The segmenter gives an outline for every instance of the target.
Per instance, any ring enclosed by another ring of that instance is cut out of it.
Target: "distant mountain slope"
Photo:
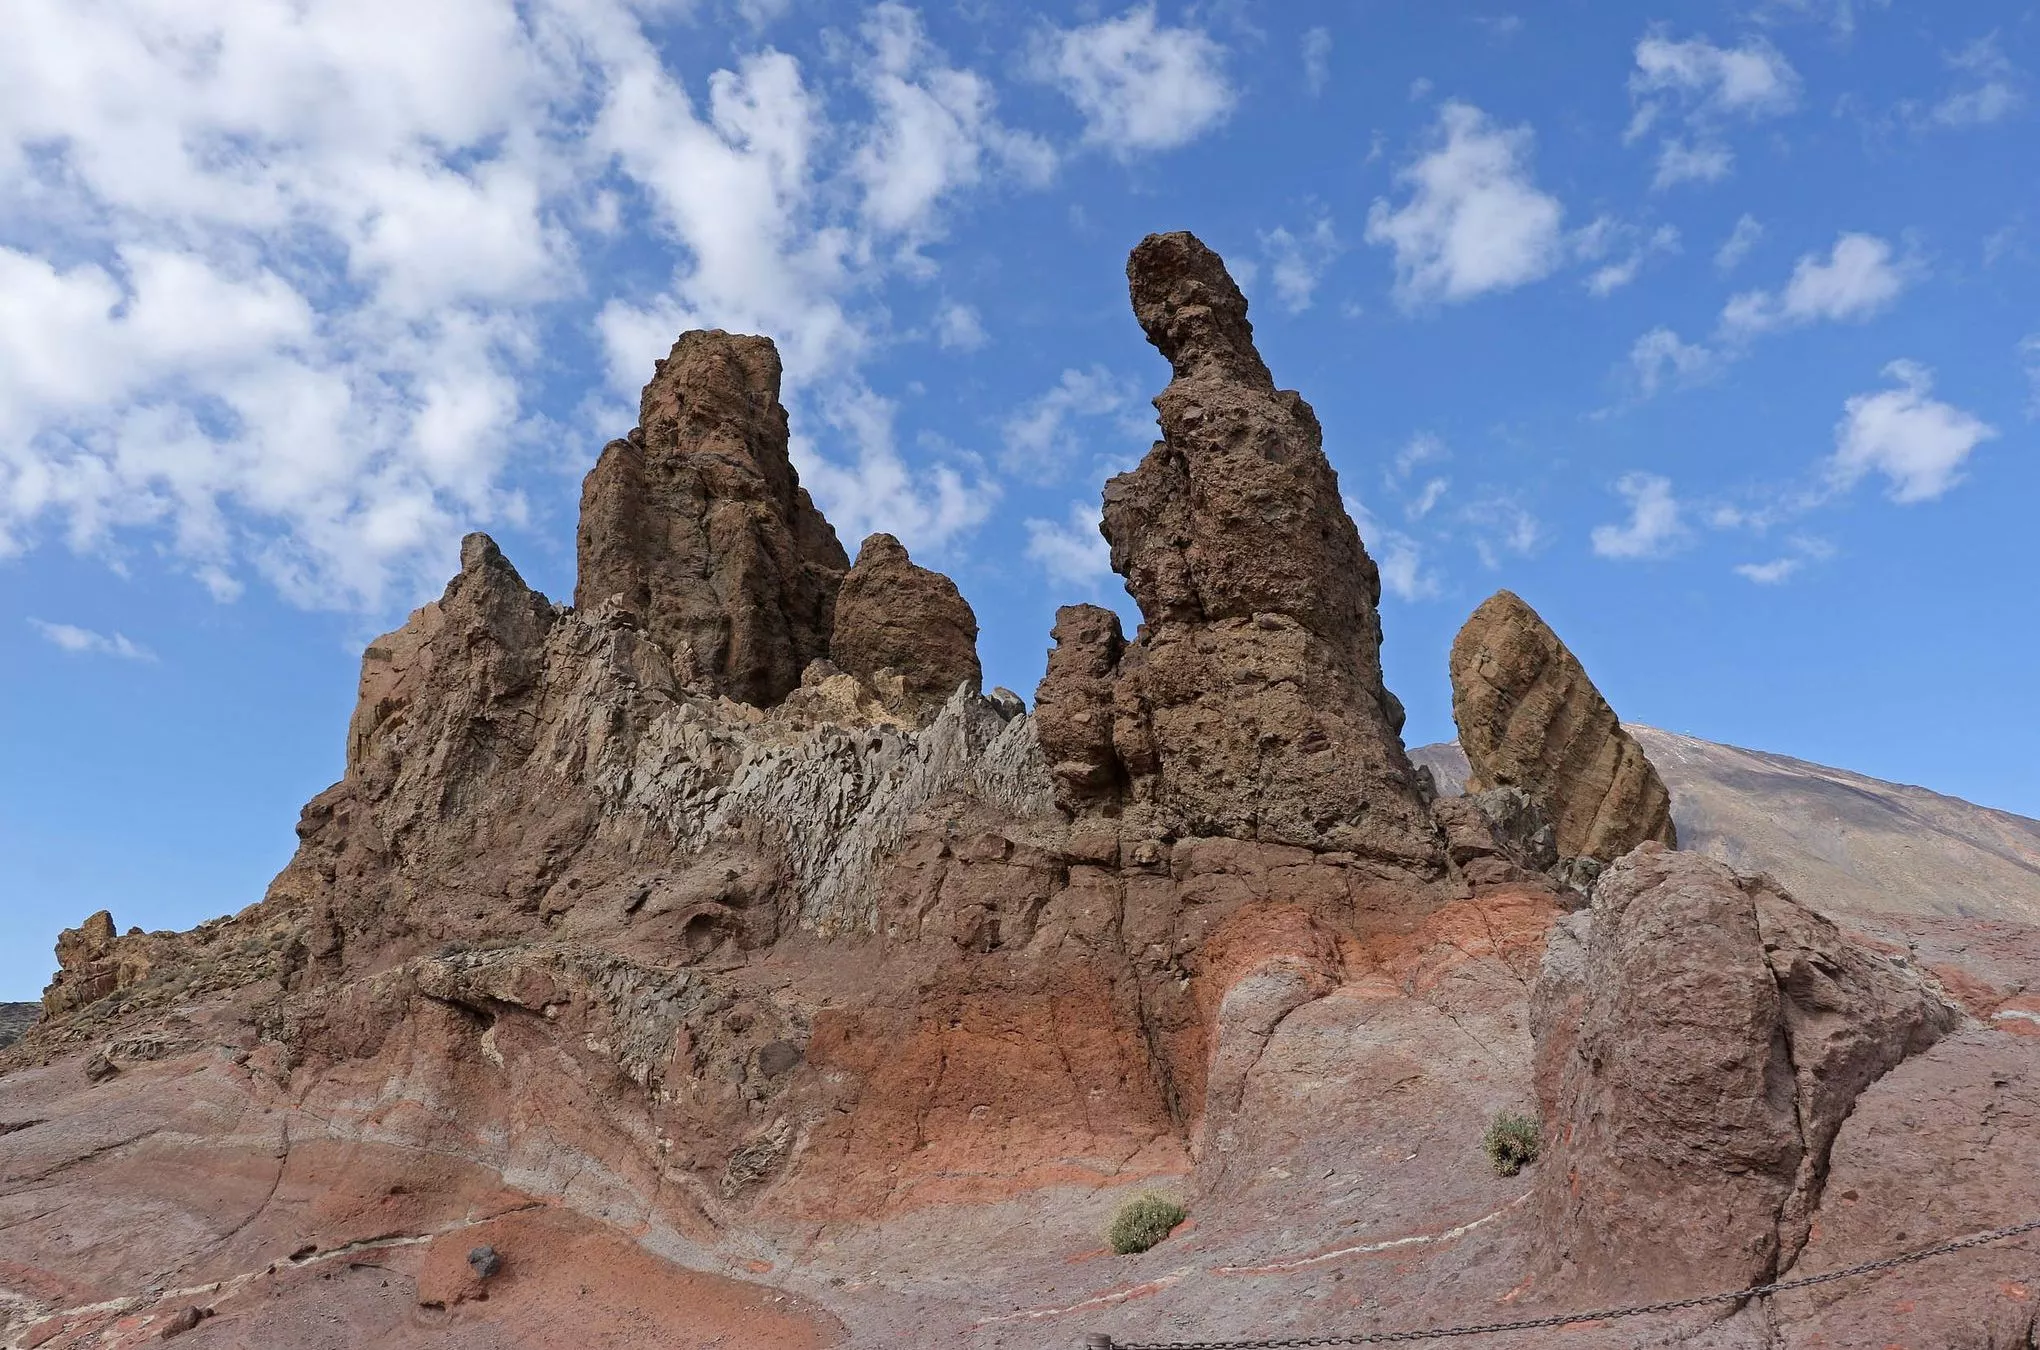
[[[1673,794],[1673,815],[1682,846],[1717,857],[1742,870],[1771,872],[1796,896],[1817,908],[1845,912],[1978,917],[2040,924],[2040,822],[1915,787],[1899,785],[1781,755],[1742,749],[1633,724],[1629,726]],[[1467,763],[1456,742],[1414,748],[1412,760],[1430,767],[1444,793],[1462,791]]]
[[[41,1004],[32,1002],[18,1003],[0,1002],[0,1048],[6,1047],[22,1036],[39,1018],[42,1012]]]

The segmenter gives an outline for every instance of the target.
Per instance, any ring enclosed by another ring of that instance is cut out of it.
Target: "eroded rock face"
[[[1512,592],[1502,590],[1478,607],[1454,640],[1449,660],[1454,714],[1470,769],[1466,787],[1470,795],[1498,787],[1517,787],[1529,793],[1553,827],[1559,856],[1610,862],[1646,840],[1677,847],[1668,793],[1657,773],[1574,656],[1538,614]]]
[[[640,424],[627,438],[610,443],[582,486],[576,609],[589,610],[615,595],[669,654],[676,679],[685,688],[769,707],[797,686],[808,662],[828,656],[836,595],[849,562],[835,534],[799,483],[788,456],[788,421],[778,396],[782,367],[770,339],[709,331],[684,332],[641,395]]]
[[[88,917],[78,928],[62,930],[55,947],[59,968],[42,995],[43,1014],[54,1017],[102,999],[122,988],[131,987],[149,976],[156,963],[155,943],[139,932],[126,937],[117,934],[110,911],[101,910]]]
[[[1596,889],[1589,923],[1555,932],[1533,1006],[1547,1155],[1540,1165],[1534,1201],[1539,1225],[1551,1237],[1544,1264],[1569,1287],[1644,1299],[1742,1287],[1768,1279],[1798,1255],[1823,1190],[1835,1135],[1864,1088],[1959,1025],[1962,1013],[1908,967],[1860,949],[1765,878],[1742,876],[1712,860],[1646,844],[1611,867]]]
[[[974,613],[949,577],[913,564],[904,546],[892,535],[880,533],[866,539],[837,596],[830,658],[838,666],[878,688],[897,683],[902,701],[919,708],[938,707],[961,687],[975,694],[981,690],[981,670],[976,647],[978,628]]]
[[[1054,659],[1038,698],[1044,741],[1058,764],[1102,766],[1058,778],[1070,805],[1126,813],[1129,832],[1164,837],[1215,835],[1354,852],[1420,871],[1441,867],[1440,847],[1399,738],[1401,711],[1380,676],[1379,575],[1341,501],[1314,413],[1295,392],[1277,389],[1253,342],[1246,301],[1216,254],[1188,233],[1149,236],[1133,252],[1127,270],[1135,313],[1148,338],[1172,364],[1173,380],[1156,401],[1164,436],[1138,468],[1105,485],[1103,523],[1112,558],[1147,622],[1112,668],[1111,767],[1105,767],[1096,724],[1098,685],[1060,680],[1058,666],[1089,671],[1113,642],[1094,617],[1058,619],[1082,645],[1066,663]]]

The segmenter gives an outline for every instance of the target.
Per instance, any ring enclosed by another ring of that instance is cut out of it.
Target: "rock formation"
[[[1216,835],[1352,852],[1422,872],[1440,866],[1439,843],[1400,742],[1401,709],[1381,681],[1378,573],[1346,511],[1312,409],[1293,391],[1279,390],[1253,344],[1245,299],[1216,255],[1189,233],[1143,239],[1127,265],[1134,312],[1149,340],[1172,365],[1173,379],[1156,401],[1164,437],[1135,470],[1106,484],[1102,527],[1112,558],[1146,620],[1140,635],[1125,644],[1099,614],[1059,615],[1058,628],[1085,644],[1067,661],[1055,660],[1037,698],[1044,745],[1087,748],[1071,759],[1051,749],[1068,803],[1127,815],[1127,831],[1161,838]],[[1096,679],[1086,676],[1071,702],[1058,671],[1091,669],[1115,646],[1109,764],[1099,738]]]
[[[1465,788],[1473,795],[1495,787],[1517,787],[1528,793],[1553,827],[1558,855],[1607,863],[1647,840],[1677,847],[1668,793],[1657,773],[1573,655],[1539,615],[1513,593],[1503,589],[1483,603],[1462,627],[1451,648],[1450,672],[1454,714],[1470,770]]]
[[[835,534],[802,487],[788,457],[788,421],[779,399],[781,364],[768,339],[697,331],[683,334],[642,394],[639,427],[606,448],[583,485],[575,605],[587,612],[614,595],[668,653],[681,686],[770,707],[797,686],[808,662],[828,656],[836,593],[849,563]]]
[[[1868,1085],[1957,1027],[1963,1014],[1909,967],[1856,946],[1765,878],[1743,876],[1708,858],[1667,851],[1653,842],[1624,857],[1601,878],[1584,923],[1554,933],[1534,1004],[1541,1101],[1551,1156],[1540,1172],[1535,1200],[1541,1229],[1551,1237],[1544,1264],[1583,1291],[1643,1301],[1760,1284],[1791,1264],[1805,1242],[1827,1178],[1835,1135]]]
[[[1412,775],[1380,675],[1375,579],[1302,401],[1273,387],[1224,268],[1187,234],[1146,240],[1129,268],[1137,315],[1174,367],[1155,452],[1109,488],[1105,532],[1148,622],[1129,642],[1109,610],[1063,608],[1035,717],[1004,691],[978,695],[968,606],[881,536],[850,570],[787,468],[776,359],[764,339],[684,334],[646,393],[640,431],[607,449],[586,488],[577,606],[551,604],[480,534],[443,594],[365,652],[342,778],[304,808],[296,854],[259,903],[186,933],[115,936],[106,917],[67,937],[51,1015],[0,1054],[0,1345],[139,1344],[211,1310],[194,1341],[250,1349],[351,1340],[395,1347],[716,1344],[740,1350],[939,1344],[987,1350],[1081,1338],[1245,1340],[1482,1321],[1578,1290],[1657,1278],[1690,1239],[1689,1274],[1737,1281],[1807,1250],[1840,1264],[1977,1228],[2033,1203],[2035,1037],[2019,1035],[2040,951],[2022,932],[1905,934],[1882,955],[1844,939],[1770,887],[1649,846],[1615,867],[1591,916],[1539,874],[1556,848],[1527,787],[1432,804]],[[1931,1344],[2020,1343],[2036,1307],[2013,1250],[1954,1272]],[[1153,1185],[1183,1195],[1195,1220],[1144,1257],[1105,1257],[1098,1236],[1125,1197]],[[1839,1322],[1813,1307],[1785,1342],[1707,1308],[1651,1337],[1730,1350],[1809,1346]],[[1523,1178],[1499,1177],[1480,1156],[1490,1120],[1541,1102],[1550,1154]],[[1900,957],[1938,973],[1989,1021],[1929,1046],[1957,1016]],[[1637,1343],[1629,1325],[1518,1343],[1608,1350]],[[1902,1193],[1905,1215],[1848,1205]]]
[[[842,669],[879,688],[897,681],[902,701],[921,708],[938,707],[962,686],[977,694],[982,684],[976,645],[978,630],[975,614],[948,577],[913,564],[905,548],[892,535],[880,533],[866,538],[837,595],[830,658]]]
[[[79,928],[62,931],[55,948],[59,968],[41,998],[45,1016],[56,1016],[84,1006],[147,979],[156,963],[158,943],[138,929],[125,936],[117,934],[110,911],[101,910],[88,917]]]

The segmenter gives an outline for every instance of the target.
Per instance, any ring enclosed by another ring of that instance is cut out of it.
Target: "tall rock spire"
[[[1125,810],[1139,830],[1157,835],[1220,835],[1346,851],[1421,869],[1437,866],[1438,842],[1399,737],[1402,708],[1382,686],[1378,574],[1341,499],[1315,414],[1296,392],[1277,389],[1254,344],[1245,299],[1216,254],[1187,232],[1149,236],[1132,253],[1127,270],[1133,307],[1148,338],[1171,363],[1174,379],[1155,401],[1164,437],[1135,470],[1105,485],[1103,526],[1113,562],[1146,619],[1141,635],[1120,649],[1118,633],[1100,631],[1101,614],[1063,612],[1057,634],[1089,637],[1084,660],[1053,661],[1040,694],[1043,745],[1085,748],[1057,771],[1066,810]],[[1065,690],[1057,672],[1091,672],[1105,653],[1114,653],[1109,767],[1096,722],[1100,672]]]
[[[770,339],[715,331],[683,332],[642,393],[639,427],[608,446],[583,484],[575,606],[587,609],[615,595],[641,619],[648,633],[672,654],[675,677],[684,687],[762,706],[775,704],[797,685],[808,662],[828,655],[837,591],[850,564],[841,544],[798,480],[788,455],[788,419],[779,397],[782,364]]]

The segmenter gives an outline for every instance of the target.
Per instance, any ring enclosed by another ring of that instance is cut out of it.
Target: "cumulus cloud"
[[[1920,119],[1929,124],[1953,128],[1994,124],[2017,110],[2024,102],[2023,78],[1998,47],[1997,35],[1993,33],[1979,39],[1948,58],[1948,63],[1957,73],[1957,84]]]
[[[1227,119],[1238,99],[1225,71],[1224,49],[1201,28],[1169,26],[1158,21],[1153,2],[1136,6],[1119,17],[1067,29],[1050,27],[1039,35],[1028,63],[1032,75],[1057,86],[1085,118],[1085,140],[1123,158],[1140,152],[1174,149],[1192,142]]]
[[[1736,47],[1721,47],[1702,36],[1677,41],[1655,31],[1637,42],[1629,87],[1634,109],[1625,140],[1637,141],[1670,117],[1680,117],[1685,131],[1660,139],[1654,184],[1660,190],[1682,182],[1719,180],[1733,171],[1733,154],[1723,139],[1727,125],[1783,115],[1798,105],[1800,78],[1782,54],[1761,37],[1751,37]]]
[[[1319,282],[1340,249],[1330,216],[1321,216],[1299,235],[1279,227],[1261,234],[1260,239],[1269,274],[1278,302],[1292,315],[1309,308]]]
[[[1096,503],[1072,502],[1064,522],[1032,518],[1023,522],[1029,539],[1024,552],[1053,582],[1093,590],[1111,575],[1109,547],[1100,530],[1102,512]]]
[[[1530,172],[1531,129],[1497,127],[1479,108],[1456,100],[1443,106],[1427,151],[1396,175],[1409,194],[1399,207],[1379,198],[1370,209],[1366,240],[1394,250],[1397,300],[1406,305],[1464,301],[1489,292],[1513,288],[1548,276],[1564,258],[1563,207],[1556,198],[1537,189]]]
[[[1640,336],[1632,346],[1630,361],[1639,391],[1646,398],[1653,396],[1667,383],[1690,384],[1713,372],[1717,364],[1715,354],[1705,346],[1686,343],[1672,329],[1660,327]]]
[[[1800,257],[1787,284],[1779,292],[1751,291],[1735,295],[1724,308],[1721,320],[1722,331],[1733,339],[1819,321],[1861,320],[1875,314],[1898,296],[1910,280],[1909,268],[1895,260],[1891,246],[1881,238],[1861,233],[1842,233],[1825,257],[1812,253]]]
[[[1125,467],[1132,444],[1149,439],[1153,430],[1152,416],[1142,416],[1136,389],[1131,381],[1096,364],[1087,370],[1066,369],[1054,386],[1015,410],[1001,425],[1006,468],[1040,482],[1054,481],[1082,456],[1088,442],[1073,424],[1079,419],[1108,420],[1110,449],[1093,455],[1115,468]]]
[[[946,350],[973,351],[981,349],[990,339],[975,308],[959,302],[949,302],[941,306],[935,317],[935,334],[939,346]]]
[[[1415,602],[1436,598],[1441,592],[1441,581],[1436,572],[1425,565],[1422,544],[1411,535],[1388,527],[1377,518],[1358,499],[1348,496],[1345,504],[1362,537],[1364,545],[1376,563],[1384,593],[1407,602]]]
[[[1537,550],[1544,538],[1543,526],[1536,516],[1511,496],[1489,493],[1476,498],[1460,511],[1459,520],[1471,530],[1473,546],[1483,565],[1490,570],[1499,569],[1506,555],[1529,556]]]
[[[999,122],[987,80],[946,61],[903,5],[878,4],[862,26],[847,119],[786,54],[762,47],[689,90],[667,68],[633,4],[613,0],[445,0],[424,10],[385,0],[249,0],[237,7],[21,0],[0,55],[0,393],[0,554],[55,536],[92,550],[123,530],[149,530],[192,576],[224,599],[254,572],[299,603],[385,610],[441,578],[462,527],[527,518],[511,470],[553,461],[558,433],[522,392],[564,322],[557,303],[583,295],[582,241],[649,222],[680,262],[667,292],[595,316],[619,396],[633,392],[680,327],[710,324],[766,332],[781,340],[796,418],[888,429],[857,372],[873,341],[872,292],[890,269],[926,270],[917,247],[940,236],[957,200],[997,183],[1038,184],[1054,167],[1046,145]],[[991,493],[960,461],[925,473],[871,433],[837,466],[807,448],[802,468],[829,508],[897,505],[910,532],[966,529]],[[403,31],[403,43],[362,40],[381,31]]]
[[[1670,480],[1660,475],[1639,472],[1627,474],[1618,481],[1614,490],[1628,503],[1630,518],[1623,524],[1603,524],[1590,531],[1593,550],[1597,555],[1612,559],[1648,559],[1666,556],[1683,543],[1690,533],[1682,518],[1682,504],[1674,497]]]
[[[1302,39],[1301,51],[1306,90],[1314,97],[1322,93],[1329,81],[1332,38],[1329,28],[1318,26],[1307,30]]]
[[[1800,569],[1803,560],[1795,557],[1782,557],[1761,563],[1748,563],[1736,565],[1732,570],[1737,574],[1759,585],[1779,585]]]
[[[156,659],[153,653],[119,633],[104,634],[77,626],[31,618],[27,621],[46,641],[68,653],[83,655],[103,655],[126,660],[152,662]]]
[[[1836,450],[1827,465],[1830,482],[1844,491],[1872,472],[1880,473],[1889,479],[1891,499],[1904,504],[1936,499],[1961,480],[1963,466],[1976,447],[1998,435],[1997,430],[1970,413],[1931,397],[1932,371],[1910,359],[1888,363],[1884,372],[1896,387],[1849,398],[1835,432]]]
[[[1597,298],[1603,298],[1633,282],[1650,259],[1661,254],[1674,254],[1680,251],[1680,235],[1676,228],[1666,225],[1660,227],[1628,249],[1624,256],[1600,266],[1590,273],[1584,284],[1589,293]]]
[[[1763,227],[1752,214],[1744,213],[1716,252],[1714,261],[1717,268],[1725,273],[1732,271],[1744,260],[1763,236]]]

